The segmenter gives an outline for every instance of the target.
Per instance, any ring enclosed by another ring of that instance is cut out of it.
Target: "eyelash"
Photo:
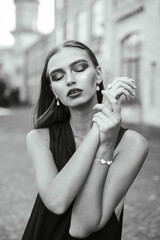
[[[82,65],[75,66],[73,69],[73,71],[77,72],[81,72],[85,70],[88,66],[89,65],[84,64],[80,64]],[[79,70],[78,70],[79,67],[81,69]],[[76,68],[77,68],[77,69],[76,69]]]
[[[89,66],[86,64],[83,64],[73,67],[72,71],[73,70],[75,72],[82,72]],[[59,77],[57,79],[56,75],[61,75],[59,74],[60,73],[51,75],[52,82],[53,81],[57,81],[62,79],[65,75],[64,73]],[[77,69],[80,68],[80,70]]]
[[[58,74],[57,75],[60,75],[60,77],[56,77],[57,76],[51,75],[51,79],[52,79],[52,81],[58,81],[58,80],[61,80],[65,76],[65,74],[62,74],[62,75]],[[56,75],[56,74],[55,74]]]

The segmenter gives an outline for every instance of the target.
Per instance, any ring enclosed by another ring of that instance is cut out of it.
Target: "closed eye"
[[[72,71],[77,72],[81,72],[85,70],[87,68],[88,68],[89,65],[86,63],[78,63],[74,65],[72,69]]]
[[[65,75],[63,72],[57,72],[53,73],[50,77],[52,81],[57,81],[62,79]]]

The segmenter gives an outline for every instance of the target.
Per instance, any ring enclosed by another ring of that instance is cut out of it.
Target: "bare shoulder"
[[[39,147],[43,145],[44,146],[49,147],[49,130],[48,128],[45,128],[41,129],[34,129],[29,132],[26,137],[26,141],[27,147],[33,146],[31,147],[39,146]]]
[[[139,133],[135,131],[131,130],[127,130],[124,135],[124,142],[128,142],[128,144],[135,143],[133,144],[138,145],[139,145],[140,143],[141,147],[147,148],[149,147],[148,142],[144,136],[143,136]]]
[[[128,151],[132,150],[136,151],[135,150],[139,151],[140,150],[145,153],[147,154],[149,149],[149,145],[148,142],[144,136],[143,136],[139,133],[133,130],[127,130],[124,134],[121,140],[119,146],[118,144],[117,150],[116,148],[117,153],[123,151],[123,150]]]

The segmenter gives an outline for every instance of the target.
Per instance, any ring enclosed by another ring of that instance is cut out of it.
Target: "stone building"
[[[5,84],[6,88],[5,91],[5,95],[8,97],[11,91],[12,87],[12,74],[14,74],[14,67],[12,63],[12,59],[13,60],[11,57],[13,53],[13,49],[8,47],[1,47],[0,50],[0,85],[1,83],[1,82]],[[1,98],[3,96],[0,96],[0,100]]]
[[[18,86],[20,90],[21,101],[25,101],[29,103],[32,103],[36,101],[40,79],[45,57],[49,50],[55,45],[54,38],[54,32],[45,35],[41,34],[38,30],[38,12],[39,0],[14,0],[16,7],[16,27],[13,33],[15,40],[14,52],[15,60],[15,66],[16,72],[14,75]]]
[[[15,29],[12,33],[15,39],[15,44],[13,48],[13,53],[12,58],[14,58],[13,62],[15,71],[14,76],[14,85],[18,87],[20,92],[20,99],[23,103],[27,101],[28,94],[27,89],[27,83],[25,77],[26,66],[25,65],[25,51],[33,45],[42,35],[38,30],[38,11],[39,1],[37,0],[14,0],[14,1],[16,8],[16,25]]]
[[[123,118],[133,122],[140,122],[160,126],[160,103],[159,99],[160,91],[160,82],[159,80],[160,72],[160,1],[158,0],[102,0],[55,0],[55,40],[57,44],[65,40],[74,39],[84,42],[95,52],[104,73],[104,82],[107,84],[117,76],[127,76],[135,79],[137,87],[137,95],[135,99],[128,104],[124,103],[123,105],[122,112]]]
[[[24,79],[25,77],[27,96],[27,101],[30,103],[35,103],[39,92],[39,85],[43,67],[45,59],[46,56],[49,51],[55,46],[54,31],[50,33],[50,34],[43,36],[29,48],[25,51],[25,74]]]
[[[14,0],[16,11],[16,23],[15,30],[11,33],[14,37],[14,45],[4,49],[0,47],[0,77],[4,78],[6,82],[8,87],[8,91],[14,89],[18,89],[19,93],[20,101],[23,102],[28,102],[28,91],[27,84],[25,76],[26,76],[26,65],[25,67],[26,59],[26,55],[25,53],[27,50],[29,48],[43,36],[38,30],[38,12],[39,0]]]
[[[127,76],[135,79],[137,87],[137,94],[135,99],[128,103],[124,102],[122,110],[123,119],[129,122],[139,122],[153,125],[160,126],[160,103],[159,99],[160,91],[160,81],[158,81],[160,73],[160,8],[160,1],[158,0],[78,0],[55,0],[55,27],[54,32],[46,36],[39,37],[39,39],[26,48],[23,52],[24,65],[17,70],[19,75],[23,74],[23,78],[19,78],[22,84],[24,84],[25,97],[29,102],[34,102],[36,97],[45,56],[51,48],[65,40],[73,39],[78,40],[88,45],[95,53],[101,66],[105,85],[112,81],[116,76]],[[32,1],[22,0],[28,4]],[[34,27],[34,32],[33,37],[37,34]],[[18,4],[20,0],[15,0]]]

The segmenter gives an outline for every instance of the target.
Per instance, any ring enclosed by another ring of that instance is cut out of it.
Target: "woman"
[[[108,89],[103,90],[102,73],[97,61],[91,50],[83,44],[75,41],[67,41],[60,46],[52,50],[47,57],[42,74],[40,95],[36,111],[35,122],[35,129],[30,132],[27,136],[27,148],[32,160],[35,172],[35,176],[39,192],[30,218],[22,239],[35,240],[58,240],[84,238],[89,240],[93,239],[97,240],[102,239],[113,240],[117,240],[121,239],[123,208],[125,196],[128,190],[139,171],[148,153],[148,143],[139,133],[121,128],[121,115],[120,98],[122,94],[129,100],[131,96],[135,95],[135,86],[134,81],[128,78],[117,78],[109,85]]]

